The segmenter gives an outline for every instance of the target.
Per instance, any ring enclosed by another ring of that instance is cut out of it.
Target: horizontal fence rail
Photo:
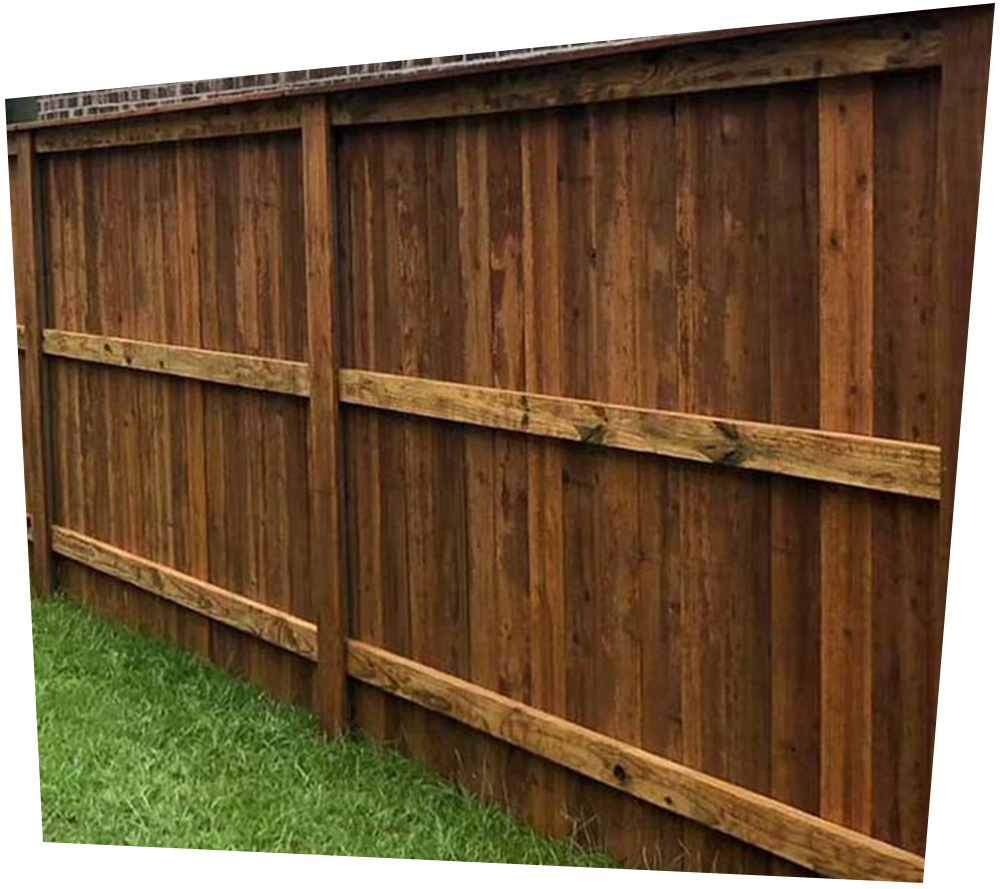
[[[756,470],[936,500],[940,498],[940,450],[937,446],[733,419],[670,412],[351,369],[341,369],[339,397],[344,403],[485,427],[724,466]],[[50,356],[304,397],[310,397],[309,367],[306,363],[48,329],[43,334],[43,351]],[[18,328],[19,343],[24,337],[23,328]]]
[[[932,19],[916,16],[905,20],[824,26],[791,39],[780,34],[744,38],[725,46],[699,46],[670,51],[658,59],[655,54],[635,55],[625,65],[609,60],[581,68],[569,86],[558,69],[509,72],[493,78],[466,82],[457,89],[448,83],[393,88],[371,93],[360,92],[334,101],[332,119],[336,126],[393,122],[540,109],[565,105],[667,96],[721,89],[744,88],[877,72],[935,67],[941,60],[941,30]]]
[[[934,446],[754,422],[639,408],[349,369],[341,370],[341,397],[346,403],[493,428],[732,467],[745,468],[932,499],[940,498],[940,449]]]
[[[449,80],[387,85],[381,89],[334,92],[330,122],[337,127],[522,111],[586,103],[615,101],[778,84],[880,72],[911,70],[939,66],[942,58],[942,31],[934,16],[915,14],[888,20],[817,26],[791,35],[779,33],[743,37],[725,44],[697,44],[579,64],[567,89],[563,66],[510,71],[456,82]],[[280,99],[255,106],[187,109],[146,117],[81,122],[39,131],[36,150],[39,154],[293,130],[300,126],[298,104]],[[16,144],[9,141],[8,154],[16,153]]]
[[[904,881],[922,881],[923,858],[752,792],[486,690],[468,682],[368,644],[352,641],[349,645],[348,673],[357,679],[453,719],[665,809],[714,828],[828,876],[847,879],[864,878]]]
[[[316,629],[315,625],[250,599],[132,554],[98,540],[59,526],[52,526],[53,549],[57,554],[178,604],[232,627],[249,633],[270,643],[313,660],[317,659]]]
[[[238,107],[198,110],[182,109],[178,112],[135,121],[125,120],[100,121],[89,124],[40,131],[37,140],[37,152],[44,153],[101,149],[106,148],[248,135],[296,130],[300,127],[299,109],[297,104],[278,102],[256,107],[249,111]]]
[[[308,367],[305,363],[119,338],[48,329],[43,333],[43,351],[50,356],[149,372],[165,374],[221,384],[305,397],[309,395]]]

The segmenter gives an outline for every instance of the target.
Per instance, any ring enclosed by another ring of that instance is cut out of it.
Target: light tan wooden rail
[[[263,639],[277,646],[315,661],[317,657],[317,637],[315,624],[250,599],[75,531],[59,526],[52,526],[52,549],[59,555],[181,605],[215,620]]]
[[[357,640],[347,640],[347,673],[353,678],[443,715],[660,807],[743,840],[824,875],[845,878],[921,880],[923,858],[740,787],[523,704],[469,682]],[[130,584],[316,662],[318,628],[312,623],[67,528],[52,526],[53,550],[59,555]]]
[[[308,364],[300,362],[118,338],[47,329],[44,333],[43,348],[46,354],[58,357],[150,372],[166,374],[221,384],[307,397],[310,391]]]
[[[932,499],[940,498],[940,449],[934,446],[779,425],[631,407],[350,369],[340,371],[340,397],[346,403],[487,427],[709,463],[751,469]]]
[[[351,640],[348,644],[348,672],[354,678],[428,709],[450,717],[478,730],[665,809],[708,826],[830,877],[921,881],[924,861],[921,857],[738,786],[645,751],[485,689],[474,684],[362,642]]]
[[[940,499],[940,450],[937,446],[741,420],[655,410],[350,369],[340,370],[340,400],[350,404],[541,436],[872,489],[930,499]],[[309,364],[298,362],[48,329],[43,335],[44,352],[53,356],[304,397],[310,394]],[[19,349],[24,340],[24,326],[18,325]]]

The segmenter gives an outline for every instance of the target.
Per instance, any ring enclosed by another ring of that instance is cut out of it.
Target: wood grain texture
[[[436,80],[461,74],[469,74],[535,67],[550,60],[515,55],[496,59],[490,58],[470,63],[459,71],[445,71],[432,67],[400,68],[386,76],[358,81],[342,80],[322,84],[288,85],[277,89],[273,87],[236,94],[224,94],[194,99],[168,107],[169,112],[201,111],[227,106],[273,102],[281,98],[352,92],[360,89],[377,90],[390,83]],[[672,34],[630,40],[625,52],[642,53],[666,48],[725,42],[740,38],[804,30],[835,24],[887,21],[891,14],[849,18],[837,18]],[[620,46],[597,43],[562,49],[557,62],[572,62],[621,55],[623,51]],[[60,118],[8,124],[8,135],[13,136],[20,131],[69,127],[79,123],[77,118]],[[162,106],[135,108],[92,115],[93,122],[142,118],[163,112]]]
[[[815,84],[802,84],[795,90],[772,90],[765,107],[765,195],[768,233],[766,274],[769,284],[770,370],[769,393],[771,421],[806,427],[819,426],[819,344],[817,95]],[[820,745],[820,563],[819,533],[821,486],[800,485],[793,479],[774,476],[771,481],[770,516],[770,698],[771,796],[817,815],[819,811]],[[797,875],[786,866],[775,863],[774,875]]]
[[[305,241],[305,275],[308,310],[309,362],[311,377],[308,450],[309,468],[311,587],[316,602],[319,630],[318,704],[325,731],[336,736],[347,729],[348,712],[344,646],[346,635],[344,592],[342,577],[340,438],[338,386],[339,340],[335,261],[336,238],[334,157],[332,153],[329,115],[325,98],[308,101],[302,109],[302,153]]]
[[[619,406],[830,433],[820,419],[820,331],[818,89],[816,83],[538,113],[343,130],[342,155],[364,173],[352,193],[351,218],[365,235],[346,234],[345,256],[364,255],[353,263],[344,323],[365,337],[342,374],[418,376],[413,386],[497,388],[496,371],[516,373],[524,336],[525,387],[508,393]],[[429,578],[452,581],[437,607],[468,594],[470,680],[495,691],[509,651],[518,657],[522,640],[505,641],[505,595],[527,536],[527,580],[521,591],[532,611],[528,697],[516,699],[565,701],[556,714],[627,741],[638,728],[621,715],[638,682],[642,747],[818,814],[820,809],[820,499],[826,489],[790,475],[751,473],[582,443],[580,433],[527,435],[527,510],[512,528],[503,515],[517,514],[521,487],[509,484],[503,502],[511,435],[525,432],[519,400],[506,420],[476,418],[475,404],[454,417],[447,408],[369,410],[347,398],[344,411],[352,423],[374,422],[410,441],[400,494],[426,506],[441,495],[424,448],[447,425],[426,425],[423,417],[451,420],[464,446],[466,565],[437,574],[427,568],[426,521],[410,519],[406,531],[390,528],[380,505],[379,547],[410,568],[405,608],[397,590],[373,603],[371,586],[359,611],[399,616],[399,631],[369,622],[365,640],[438,668],[465,632],[441,647],[409,632],[414,605],[424,626]],[[798,874],[801,870],[668,813],[654,815],[553,767],[519,767],[509,754],[489,764],[497,797],[542,827],[597,842],[639,865]],[[894,642],[877,643],[882,678],[872,696],[873,787],[904,786],[907,811],[916,812],[920,780],[903,778],[893,751],[919,750],[907,733],[887,731],[900,705],[891,699]],[[875,634],[893,640],[924,611],[898,607],[919,574],[910,568],[897,580],[888,564]],[[452,757],[428,747],[417,712],[360,689],[363,699],[399,716],[386,734],[435,767]],[[935,514],[936,499],[878,496],[878,548],[898,553],[897,517]],[[872,372],[887,405],[918,397],[916,381],[888,354]],[[454,163],[462,212],[453,224],[437,184],[419,191],[431,157],[445,184]],[[919,312],[888,296],[877,309],[883,329],[919,330]],[[459,262],[461,282],[436,289],[427,274],[444,239]],[[901,271],[922,251],[920,227],[890,230]],[[884,793],[873,829],[880,838],[899,843],[901,819]],[[891,75],[922,102],[933,102],[934,71]],[[882,199],[888,209],[911,201],[909,179],[887,176]],[[520,262],[510,257],[506,241],[511,205],[520,206]],[[464,364],[428,351],[427,336],[462,349]],[[867,435],[907,442],[906,425],[877,425]],[[370,478],[359,446],[352,454],[359,493]],[[507,296],[525,302],[524,324],[508,323]],[[640,458],[635,514],[630,490],[633,469],[620,457]],[[633,581],[643,610],[638,632],[629,615]],[[360,538],[350,548],[369,566],[379,557]],[[433,721],[443,748],[460,738]],[[923,375],[924,358],[914,350],[904,364]],[[366,345],[399,343],[394,359]],[[360,493],[354,507],[360,523],[370,511]],[[385,201],[379,200],[379,169],[389,174]],[[367,445],[383,452],[383,441],[368,435]],[[510,548],[495,545],[500,526]],[[935,445],[923,431],[914,444]]]
[[[30,432],[27,436],[28,450],[25,456],[25,473],[32,483],[25,488],[30,498],[28,505],[33,518],[32,582],[37,595],[46,596],[54,592],[55,579],[50,536],[54,494],[49,378],[49,370],[43,356],[42,333],[49,311],[40,172],[32,134],[25,133],[18,136],[17,174],[12,186],[12,225],[19,229],[19,285],[26,336],[24,366],[23,425]]]
[[[873,431],[873,335],[874,313],[873,217],[873,107],[871,78],[860,77],[821,84],[819,95],[820,314],[820,420],[826,428],[867,435]],[[867,833],[872,830],[872,665],[873,653],[872,620],[873,596],[872,499],[866,491],[824,490],[821,503],[821,815]]]
[[[817,27],[791,35],[771,34],[733,40],[721,45],[710,44],[670,48],[660,51],[522,71],[499,72],[451,81],[388,87],[374,92],[362,91],[335,96],[331,116],[335,125],[378,123],[526,110],[724,89],[733,89],[870,72],[938,66],[941,56],[941,29],[934,17],[919,16]]]
[[[307,363],[186,347],[115,337],[108,337],[47,328],[43,336],[43,348],[46,354],[57,357],[182,377],[221,384],[305,397],[310,395],[309,367]]]
[[[233,353],[305,366],[306,338],[300,138],[290,133],[124,148],[119,152],[53,153],[42,158],[52,182],[47,206],[54,328],[191,349]],[[308,571],[307,444],[308,399],[157,373],[133,373],[88,362],[54,360],[57,437],[69,445],[57,453],[59,523],[270,606],[280,606],[304,618],[315,618],[304,571]],[[75,582],[86,585],[88,603],[211,658],[281,698],[311,703],[314,665],[224,626],[213,629],[206,618],[86,569],[69,569]]]
[[[348,644],[348,663],[351,676],[459,721],[647,801],[750,842],[830,877],[922,881],[923,860],[918,856],[844,828],[728,782],[720,780],[429,667],[353,639]]]
[[[300,127],[299,105],[293,102],[274,101],[254,106],[234,106],[196,110],[184,110],[132,120],[104,120],[91,122],[81,121],[65,127],[39,130],[38,137],[38,153],[93,150],[118,146],[185,141],[296,130]]]
[[[53,526],[53,547],[58,554],[197,612],[213,620],[263,639],[274,645],[315,661],[318,655],[316,628],[314,624],[163,565],[128,552],[70,529]]]
[[[873,377],[873,431],[879,435],[905,435],[924,442],[940,442],[938,402],[932,396],[936,366],[935,339],[939,308],[934,271],[934,221],[937,210],[937,141],[940,71],[926,71],[920,75],[884,77],[874,85],[874,239],[875,295]],[[873,550],[880,554],[873,572],[873,640],[879,640],[873,655],[873,835],[923,854],[930,789],[930,732],[916,727],[931,725],[929,678],[933,591],[937,582],[936,533],[940,505],[876,498],[873,504]]]
[[[631,407],[605,403],[345,368],[340,374],[340,399],[346,403],[487,427],[739,468],[750,469],[934,499],[939,498],[939,451],[935,446],[826,431]]]

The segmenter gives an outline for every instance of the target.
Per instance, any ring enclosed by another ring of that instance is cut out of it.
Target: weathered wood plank
[[[154,116],[135,119],[88,121],[51,129],[38,129],[38,153],[88,150],[122,146],[181,141],[294,130],[300,126],[299,106],[297,102],[290,100],[241,106],[229,106],[196,110],[179,110]]]
[[[117,337],[110,337],[47,329],[44,333],[44,350],[47,355],[155,373],[159,373],[234,386],[305,397],[310,395],[309,366],[305,363],[241,354],[164,344]]]
[[[880,78],[874,83],[874,242],[875,294],[873,369],[873,433],[880,436],[943,443],[938,421],[940,413],[934,393],[936,365],[935,348],[940,300],[935,284],[936,143],[940,75],[927,71]],[[928,684],[933,592],[937,567],[936,549],[939,503],[878,497],[873,504],[873,687],[873,809],[872,832],[876,837],[919,854],[924,853],[930,792],[930,724]]]
[[[524,242],[527,248],[523,253],[524,303],[525,383],[530,390],[554,393],[562,392],[563,320],[560,302],[546,297],[558,288],[560,266],[552,260],[557,255],[559,191],[558,161],[559,129],[557,116],[552,113],[526,119],[521,141]],[[530,651],[530,704],[558,716],[567,715],[566,654],[567,644],[563,553],[565,549],[561,443],[545,440],[528,447],[526,520],[530,617],[527,623]],[[567,829],[562,815],[567,791],[566,775],[546,762],[533,761],[529,771],[532,824],[556,836]]]
[[[632,224],[637,350],[637,403],[647,408],[679,410],[679,372],[678,352],[679,274],[683,267],[678,254],[677,200],[678,196],[678,110],[675,102],[663,100],[633,105],[634,124],[631,175],[633,181]],[[642,748],[670,759],[683,760],[683,701],[684,697],[683,594],[680,578],[681,551],[680,492],[683,475],[697,473],[701,467],[681,461],[660,460],[649,454],[639,460],[638,546],[641,600]],[[637,830],[658,866],[673,866],[674,862],[691,862],[687,834],[693,832],[689,821],[646,809],[645,822]],[[664,162],[664,158],[677,159],[677,163]]]
[[[53,549],[57,554],[199,613],[214,620],[257,637],[279,647],[312,660],[317,660],[317,636],[315,624],[215,585],[70,529],[52,526]]]
[[[205,397],[202,386],[183,386],[178,412],[185,419],[177,432],[179,456],[184,466],[184,489],[177,494],[189,512],[179,531],[179,553],[184,569],[197,576],[207,577],[210,567],[206,474]],[[177,216],[178,288],[186,297],[178,302],[175,332],[188,343],[198,347],[202,344],[201,277],[199,271],[201,245],[198,232],[197,148],[193,143],[177,145],[174,156]],[[201,616],[189,614],[178,629],[182,644],[190,650],[207,659],[211,651],[211,624]]]
[[[42,190],[32,133],[23,133],[18,136],[17,176],[13,183],[12,224],[20,229],[22,253],[20,263],[26,336],[25,343],[25,381],[22,422],[31,432],[28,438],[30,446],[25,456],[25,475],[32,480],[27,488],[32,495],[29,505],[34,519],[33,528],[34,554],[32,579],[36,593],[43,596],[52,594],[55,580],[50,537],[53,508],[53,482],[50,422],[51,412],[48,368],[43,356],[42,335],[48,312],[47,279],[44,256],[44,226],[42,218]]]
[[[936,446],[787,426],[632,407],[350,369],[340,371],[340,400],[358,405],[469,424],[708,463],[769,472],[932,499],[939,498],[939,450]]]
[[[21,324],[16,325],[17,343],[17,347],[18,351],[23,351],[26,349],[27,335],[25,325]]]
[[[794,90],[771,90],[766,102],[766,133],[767,155],[763,170],[766,184],[770,346],[770,421],[809,428],[819,425],[819,344],[817,160],[817,105],[815,84],[802,84]],[[819,513],[823,486],[803,485],[794,479],[774,477],[771,486],[770,523],[771,729],[771,796],[814,814],[819,814],[820,734]],[[790,868],[775,866],[774,875],[795,875]]]
[[[669,48],[658,52],[636,53],[567,65],[498,72],[419,84],[386,86],[382,89],[341,94],[331,98],[333,125],[377,123],[504,112],[802,81],[863,73],[938,66],[941,56],[941,31],[936,19],[925,15],[816,27],[788,34],[768,34],[715,43]]]
[[[821,83],[818,100],[820,253],[819,270],[820,422],[824,427],[864,436],[873,433],[873,327],[874,323],[873,200],[873,110],[871,77]],[[822,492],[820,534],[821,753],[820,814],[854,829],[869,832],[872,826],[872,676],[873,658],[872,617],[873,589],[872,500],[869,493],[830,488]]]
[[[480,385],[493,385],[495,329],[491,283],[490,207],[488,119],[458,121],[456,125],[456,184],[460,211],[458,225],[458,249],[462,291],[467,297],[464,304],[465,323],[460,347],[463,357],[462,379]],[[488,687],[499,680],[501,666],[500,602],[497,594],[496,559],[497,524],[493,499],[497,484],[496,436],[491,430],[475,430],[465,436],[465,451],[463,463],[468,582],[469,662],[468,679]],[[495,781],[504,774],[509,755],[489,739],[475,738],[471,756],[484,781]],[[383,370],[394,369],[381,364]]]
[[[767,850],[830,877],[920,881],[923,873],[923,858],[753,792],[614,739],[369,644],[352,640],[348,641],[348,670],[352,677],[451,718],[629,794]]]
[[[335,174],[329,114],[324,96],[308,100],[302,107],[302,141],[306,279],[311,400],[309,417],[308,482],[310,501],[310,545],[311,589],[316,598],[319,632],[318,704],[324,727],[329,734],[339,734],[347,728],[348,706],[345,666],[345,609],[342,583],[341,494],[343,488],[340,467],[339,444],[340,430],[338,389],[339,339],[335,268],[336,222]]]

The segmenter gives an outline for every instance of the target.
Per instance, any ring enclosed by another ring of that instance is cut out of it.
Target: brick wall
[[[607,42],[511,50],[402,61],[386,62],[204,80],[159,84],[40,96],[38,100],[38,119],[68,118],[203,99],[210,96],[231,95],[297,86],[376,79],[389,79],[415,70],[454,69],[523,57],[540,58],[551,56],[555,61],[561,54],[589,46],[627,44],[633,41],[624,40]]]

